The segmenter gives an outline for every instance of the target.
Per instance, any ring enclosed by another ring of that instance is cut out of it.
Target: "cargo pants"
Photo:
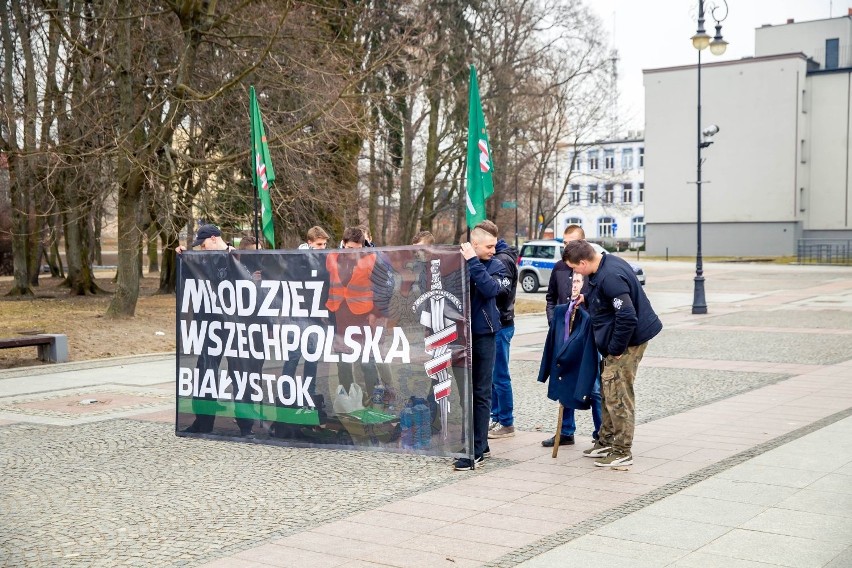
[[[635,406],[634,383],[638,367],[647,346],[646,342],[636,346],[631,346],[617,359],[611,355],[604,358],[602,362],[601,383],[602,407],[602,422],[598,438],[604,445],[611,446],[614,453],[630,455],[635,427]]]

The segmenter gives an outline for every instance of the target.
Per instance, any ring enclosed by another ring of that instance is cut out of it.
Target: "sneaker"
[[[515,430],[514,426],[501,426],[497,429],[488,432],[488,439],[497,439],[511,437],[515,436]]]
[[[559,446],[571,445],[575,444],[574,435],[561,435]],[[554,447],[554,442],[555,436],[542,441],[541,444],[544,447]]]
[[[611,446],[602,443],[598,440],[596,440],[594,446],[584,451],[583,452],[584,457],[597,458],[606,456],[610,454],[612,449]]]
[[[612,452],[612,453],[595,461],[595,466],[606,467],[628,466],[633,464],[632,454],[624,454]]]
[[[489,429],[488,427],[489,432],[497,429],[501,427],[501,424],[496,420],[492,420],[489,425]]]
[[[483,459],[488,458],[492,457],[491,456],[490,448],[487,446],[483,452],[482,457],[483,455]]]
[[[483,455],[475,456],[476,457],[472,461],[468,458],[461,458],[457,459],[454,463],[453,469],[456,471],[465,471],[474,469],[474,466],[482,467],[484,458]]]

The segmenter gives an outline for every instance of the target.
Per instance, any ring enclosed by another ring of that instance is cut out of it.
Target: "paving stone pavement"
[[[812,267],[707,264],[709,316],[692,316],[681,299],[692,268],[686,264],[643,263],[649,276],[648,294],[661,312],[667,329],[650,346],[637,378],[637,463],[627,472],[600,471],[579,455],[582,446],[562,448],[556,461],[538,444],[555,423],[556,407],[544,398],[545,386],[535,382],[544,331],[543,316],[520,317],[512,347],[517,437],[492,443],[494,457],[475,473],[453,473],[447,459],[408,455],[295,448],[174,437],[173,358],[145,358],[0,372],[0,467],[5,479],[0,499],[0,566],[516,566],[589,536],[580,543],[618,537],[618,521],[717,477],[799,437],[820,434],[852,406],[852,307],[843,303],[852,290],[852,270]],[[852,464],[838,467],[822,484],[839,483],[852,473]],[[590,412],[578,412],[578,440],[591,432]],[[73,402],[86,397],[102,399],[104,405],[81,412]],[[843,547],[823,564],[850,557]],[[852,535],[840,532],[840,542],[852,547]],[[694,564],[719,549],[695,553]],[[772,510],[765,523],[777,521]]]

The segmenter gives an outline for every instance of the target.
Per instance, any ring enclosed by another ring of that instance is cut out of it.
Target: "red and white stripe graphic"
[[[425,348],[427,351],[434,350],[449,344],[456,340],[458,336],[456,324],[452,323],[453,324],[425,338]]]
[[[451,389],[451,380],[447,380],[434,385],[434,393],[436,401],[446,398],[450,395]]]
[[[479,159],[481,172],[486,173],[490,170],[490,162],[488,146],[487,141],[480,139],[478,143],[478,147],[480,151],[480,155]]]
[[[451,363],[451,352],[446,352],[426,362],[425,365],[426,372],[431,376],[436,375],[450,367]]]
[[[257,176],[261,183],[261,187],[263,191],[268,191],[268,182],[266,174],[266,165],[261,159],[260,155],[256,153],[256,168]]]

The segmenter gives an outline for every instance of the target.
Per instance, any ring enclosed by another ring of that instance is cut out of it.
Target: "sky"
[[[642,70],[692,64],[697,63],[697,53],[690,40],[697,27],[698,0],[585,0],[609,32],[619,56],[619,96],[618,109],[625,131],[644,129],[644,91]],[[764,24],[784,24],[789,17],[798,22],[846,15],[852,6],[852,0],[727,0],[729,14],[722,24],[722,35],[729,44],[725,54],[721,56],[712,56],[707,49],[702,54],[702,62],[733,60],[754,55],[754,29]],[[716,17],[723,18],[725,10],[723,0],[705,0],[705,29],[711,37],[715,34],[714,22],[706,7],[717,5]]]

